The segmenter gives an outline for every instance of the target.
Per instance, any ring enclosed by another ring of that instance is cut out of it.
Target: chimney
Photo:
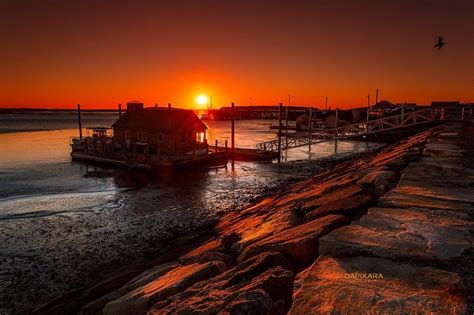
[[[168,108],[170,111],[171,107],[171,103],[168,103]]]
[[[132,101],[127,103],[127,111],[131,111],[129,112],[143,110],[144,106],[144,104],[138,101]]]

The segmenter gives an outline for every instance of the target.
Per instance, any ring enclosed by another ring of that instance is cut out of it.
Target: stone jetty
[[[473,311],[473,245],[474,167],[474,144],[468,141],[474,134],[474,126],[453,123],[433,128],[408,138],[375,154],[338,164],[333,168],[294,185],[283,192],[276,193],[251,207],[224,215],[211,230],[187,235],[173,241],[165,252],[141,265],[123,269],[92,287],[77,290],[37,308],[36,313],[125,314],[401,314],[466,314]]]

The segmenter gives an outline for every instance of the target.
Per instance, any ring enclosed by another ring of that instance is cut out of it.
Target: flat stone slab
[[[424,148],[423,154],[429,156],[434,156],[455,157],[459,157],[463,155],[465,151],[455,144],[441,143],[429,143],[425,145],[425,150]]]
[[[373,202],[374,197],[369,194],[358,194],[330,202],[329,202],[309,212],[304,216],[304,222],[308,222],[329,214],[342,214],[348,216],[350,216],[354,214],[362,208],[365,210],[371,202]]]
[[[448,163],[445,161],[436,162],[435,160],[428,162],[419,161],[421,162],[411,163],[406,167],[402,173],[402,177],[406,177],[415,180],[420,180],[420,181],[436,179],[451,179],[455,177],[459,179],[474,179],[474,170],[467,168],[461,166],[461,161],[457,161],[456,163]]]
[[[290,266],[286,259],[278,252],[265,252],[258,256],[255,256],[216,276],[197,283],[183,291],[168,298],[164,298],[153,305],[147,314],[151,315],[174,314],[283,314],[291,307],[291,301],[294,278],[293,272],[289,270]],[[280,304],[280,313],[275,311]],[[261,294],[254,294],[257,289]],[[257,302],[262,299],[263,305]]]
[[[438,211],[431,212],[414,209],[371,208],[367,215],[349,225],[337,229],[320,239],[320,254],[335,256],[368,256],[385,258],[410,262],[415,261],[427,264],[434,263],[448,265],[454,260],[459,259],[473,246],[474,223],[454,217],[454,215],[443,215]]]
[[[226,265],[221,262],[209,262],[204,264],[195,264],[180,266],[153,280],[142,286],[137,288],[114,300],[106,304],[102,312],[105,315],[109,314],[114,315],[121,315],[144,314],[152,305],[161,300],[167,299],[171,296],[184,290],[195,283],[201,281],[211,278],[226,271]]]
[[[281,253],[292,261],[295,266],[302,269],[310,265],[318,255],[318,241],[320,237],[328,233],[336,228],[349,223],[348,219],[341,215],[328,215],[286,230],[255,243],[245,248],[238,258],[239,263],[263,252],[276,251]]]
[[[294,315],[305,314],[467,314],[466,290],[460,277],[456,274],[429,267],[418,267],[382,259],[366,257],[342,258],[334,258],[321,256],[314,264],[296,277],[292,308],[289,313]]]
[[[403,191],[394,189],[379,199],[378,206],[382,207],[403,208],[439,209],[451,210],[455,211],[472,212],[473,206],[471,202],[465,202],[440,198],[440,196],[432,195],[427,196],[427,195],[414,194],[405,190]]]
[[[443,132],[439,134],[438,137],[442,139],[458,139],[459,137],[459,132]]]
[[[458,202],[469,203],[474,204],[474,187],[454,187],[434,185],[428,182],[411,181],[405,180],[404,183],[400,183],[397,188],[390,191],[392,192],[406,194],[410,194],[416,196],[435,198],[443,200]]]
[[[119,298],[132,291],[153,281],[162,276],[168,272],[181,266],[176,262],[171,262],[155,266],[152,268],[147,270],[140,274],[118,289],[109,293],[94,301],[88,304],[81,309],[81,315],[87,315],[100,314],[107,303],[114,300]]]

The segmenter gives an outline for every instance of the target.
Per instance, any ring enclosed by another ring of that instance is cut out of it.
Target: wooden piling
[[[231,108],[231,146],[232,160],[234,160],[235,141],[235,105],[232,101]]]
[[[79,134],[81,141],[82,139],[82,130],[81,117],[81,113],[80,104],[77,104],[78,121]]]
[[[312,108],[310,108],[309,113],[309,119],[308,134],[309,142],[308,140],[309,146],[309,150],[311,150],[311,141],[312,125]]]
[[[336,107],[335,122],[335,154],[337,154],[337,145],[338,129],[339,112],[339,111],[338,107],[337,109]]]
[[[282,103],[279,103],[279,115],[278,132],[278,163],[282,162],[281,161],[281,143],[282,125]]]
[[[368,99],[367,108],[367,112],[366,127],[366,131],[367,133],[369,128],[368,124],[369,126],[370,110],[370,95],[369,93],[367,97]]]
[[[215,150],[217,153],[218,149],[218,140],[215,140]]]

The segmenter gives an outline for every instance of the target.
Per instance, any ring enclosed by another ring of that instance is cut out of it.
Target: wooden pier
[[[279,134],[279,138],[274,140],[264,142],[256,144],[256,149],[262,151],[280,152],[283,150],[330,141],[334,141],[366,136],[389,131],[400,130],[420,125],[445,121],[466,121],[474,119],[472,109],[466,110],[463,108],[430,108],[387,117],[343,126],[305,134],[301,133],[297,134]]]

